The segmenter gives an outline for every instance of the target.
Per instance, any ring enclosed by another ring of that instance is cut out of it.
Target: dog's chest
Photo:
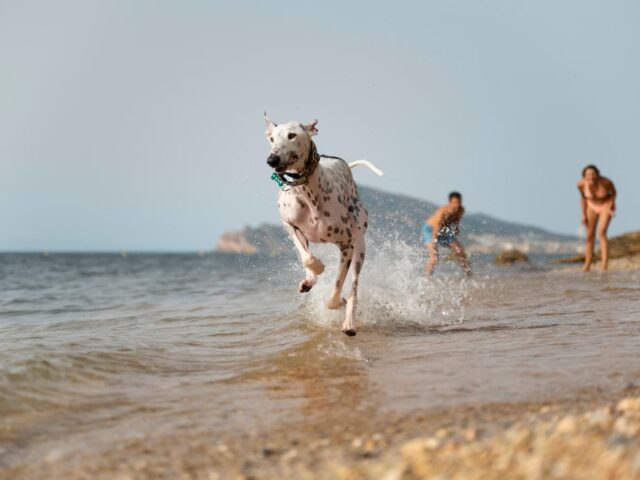
[[[333,243],[343,241],[351,231],[348,208],[344,202],[351,191],[348,184],[343,184],[330,177],[330,172],[323,172],[315,182],[286,191],[281,192],[278,203],[280,216],[283,221],[301,230],[309,241],[316,242],[329,242]]]
[[[301,192],[296,189],[281,193],[278,202],[278,206],[281,219],[286,222],[301,229],[307,225],[316,226],[320,219],[320,206],[315,195]]]

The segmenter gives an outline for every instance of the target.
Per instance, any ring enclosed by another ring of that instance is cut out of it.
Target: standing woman
[[[586,245],[584,271],[588,271],[591,265],[595,240],[595,233],[597,227],[601,250],[601,270],[605,271],[608,266],[608,250],[607,229],[616,209],[616,190],[612,181],[605,177],[600,175],[599,169],[593,165],[587,165],[582,172],[582,178],[577,185],[581,195],[582,223],[586,228]]]

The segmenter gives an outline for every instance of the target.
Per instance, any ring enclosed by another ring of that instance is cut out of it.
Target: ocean
[[[616,391],[640,376],[640,272],[584,273],[551,266],[550,257],[534,256],[526,266],[496,267],[488,256],[473,257],[474,276],[466,281],[456,264],[443,263],[431,281],[421,275],[425,254],[395,241],[370,247],[361,278],[357,336],[349,339],[339,330],[345,310],[327,311],[324,306],[335,277],[337,254],[329,245],[316,250],[328,268],[308,295],[295,291],[303,272],[296,259],[209,253],[205,254],[6,254],[0,254],[0,475],[52,478],[49,473],[72,463],[82,469],[111,454],[115,445],[127,445],[118,455],[119,460],[141,456],[151,439],[177,445],[198,438],[230,441],[263,434],[283,424],[300,431],[331,421],[432,409],[570,398],[589,391]],[[163,449],[143,453],[148,456],[167,454]]]

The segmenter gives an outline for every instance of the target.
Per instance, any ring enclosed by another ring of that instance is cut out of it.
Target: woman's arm
[[[610,211],[615,212],[616,208],[616,203],[617,191],[614,184],[611,180],[607,179],[608,183],[608,189],[610,193],[612,201],[612,206]]]
[[[580,181],[577,183],[577,187],[580,193],[581,211],[581,223],[586,226],[587,222],[587,218],[586,214],[587,210],[587,203],[582,186],[584,182]]]

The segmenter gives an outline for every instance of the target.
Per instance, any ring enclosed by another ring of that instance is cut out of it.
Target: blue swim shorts
[[[453,242],[457,240],[455,233],[449,228],[445,227],[446,228],[441,229],[437,236],[435,243],[440,246],[447,247]],[[426,244],[433,242],[433,229],[429,224],[423,223],[422,228],[422,233],[423,243]]]

